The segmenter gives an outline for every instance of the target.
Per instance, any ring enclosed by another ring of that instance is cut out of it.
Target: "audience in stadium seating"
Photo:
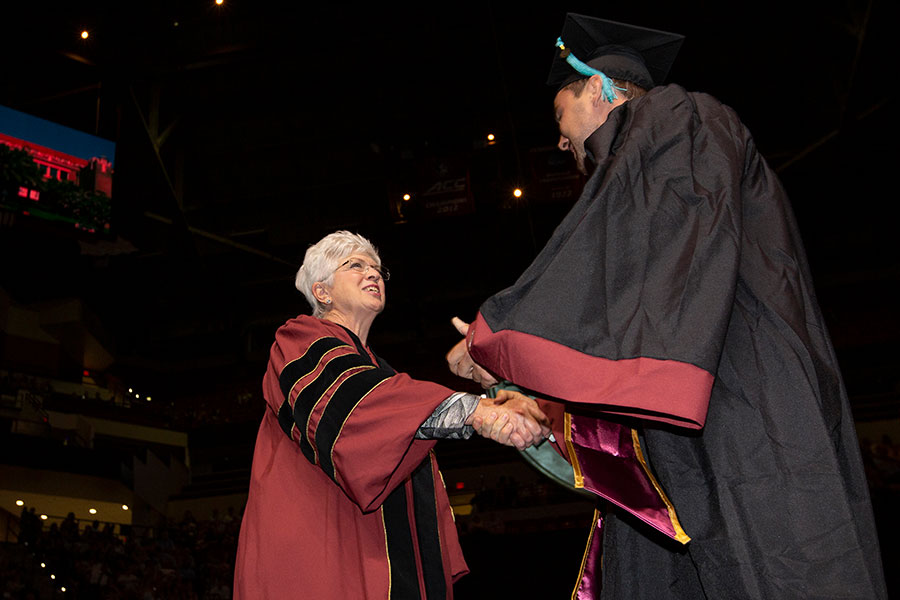
[[[189,512],[179,521],[170,520],[166,527],[155,530],[126,529],[116,536],[111,525],[96,522],[81,527],[71,514],[62,522],[35,533],[31,521],[32,509],[24,509],[20,522],[19,545],[5,544],[0,554],[0,598],[14,600],[46,597],[51,589],[67,588],[66,597],[108,600],[209,600],[230,598],[235,548],[241,520],[232,507],[224,516],[215,511],[208,519],[197,519]]]

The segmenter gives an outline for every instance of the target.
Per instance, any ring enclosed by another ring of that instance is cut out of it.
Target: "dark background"
[[[91,327],[114,358],[105,375],[141,386],[173,414],[210,390],[249,390],[255,401],[275,328],[307,307],[292,281],[306,248],[332,230],[350,229],[371,238],[394,275],[388,285],[388,308],[373,327],[370,343],[398,369],[461,388],[443,366],[443,355],[458,337],[448,322],[454,314],[470,319],[483,299],[512,282],[543,244],[574,199],[541,197],[532,162],[558,139],[551,111],[553,92],[544,82],[566,10],[683,33],[687,39],[668,79],[689,89],[710,93],[737,110],[792,197],[826,320],[830,328],[857,420],[897,419],[900,404],[896,190],[896,2],[855,0],[814,4],[764,1],[743,4],[710,2],[551,3],[530,7],[520,3],[483,2],[407,8],[323,3],[307,6],[226,0],[225,2],[85,2],[3,5],[0,44],[0,104],[117,142],[112,236],[82,236],[20,217],[0,228],[0,287],[22,307],[60,298],[80,298],[93,316]],[[416,188],[416,175],[442,165],[468,175],[472,204],[468,214],[430,215],[410,209],[403,220],[395,213],[402,191]],[[243,444],[231,460],[244,461],[262,410],[248,417],[225,404],[208,423],[187,416],[189,429],[236,426]],[[476,454],[450,459],[477,465]],[[517,185],[526,193],[516,201],[509,193]],[[498,137],[494,145],[484,143],[489,131]]]

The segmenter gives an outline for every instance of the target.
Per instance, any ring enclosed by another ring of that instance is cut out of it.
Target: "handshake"
[[[482,397],[474,412],[468,418],[465,425],[471,425],[478,434],[505,445],[513,446],[521,450],[540,443],[551,434],[549,421],[532,398],[511,390],[500,390],[494,398]]]
[[[550,422],[534,400],[523,394],[509,390],[500,390],[494,398],[482,397],[474,411],[466,421],[466,425],[471,425],[479,435],[508,446],[514,446],[520,450],[539,444],[550,435]]]
[[[472,426],[478,434],[503,444],[513,446],[520,450],[540,443],[551,435],[549,420],[534,400],[520,393],[509,390],[500,390],[495,398],[482,398],[478,406],[465,424]],[[476,381],[486,388],[499,383],[492,375],[474,362],[468,354],[464,338],[449,351],[446,358],[450,369],[456,375]],[[453,324],[464,337],[468,331],[468,324],[454,316]]]

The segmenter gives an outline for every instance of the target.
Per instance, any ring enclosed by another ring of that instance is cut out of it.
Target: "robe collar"
[[[585,141],[586,159],[591,161],[595,167],[616,151],[624,140],[624,136],[619,135],[623,130],[627,130],[626,123],[630,121],[630,116],[633,112],[630,105],[638,103],[641,99],[628,101],[611,111],[606,121],[591,134]]]

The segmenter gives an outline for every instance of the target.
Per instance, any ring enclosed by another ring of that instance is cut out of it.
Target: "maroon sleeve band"
[[[694,429],[703,428],[714,378],[712,374],[694,365],[677,361],[642,357],[616,360],[587,355],[564,345],[531,334],[510,330],[492,331],[480,313],[469,328],[467,344],[471,356],[478,364],[518,385],[552,397],[568,401],[596,405],[606,412],[643,418]]]

